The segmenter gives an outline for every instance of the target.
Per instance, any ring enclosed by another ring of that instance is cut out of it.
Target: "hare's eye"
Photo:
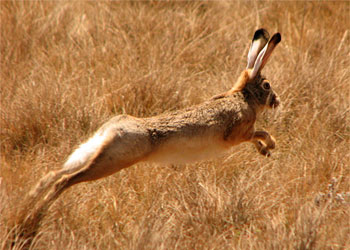
[[[266,90],[269,90],[270,88],[270,84],[268,82],[264,82],[263,84],[263,88]]]

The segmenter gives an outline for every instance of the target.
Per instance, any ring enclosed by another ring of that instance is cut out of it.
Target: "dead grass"
[[[0,101],[1,107],[0,239],[0,247],[5,249],[10,217],[14,216],[28,190],[48,171],[59,168],[73,148],[85,139],[108,118],[116,114],[126,113],[138,116],[148,116],[198,103],[229,88],[244,67],[250,38],[256,28],[265,26],[270,32],[281,31],[282,41],[264,71],[280,95],[283,105],[278,111],[264,114],[259,121],[259,127],[265,128],[277,138],[278,146],[272,158],[266,159],[258,155],[250,145],[241,145],[233,149],[231,154],[213,161],[189,165],[155,165],[139,164],[100,181],[77,185],[60,197],[47,214],[33,243],[33,249],[350,249],[349,233],[350,179],[349,155],[350,129],[349,99],[350,65],[349,2],[208,2],[204,3],[184,2],[129,2],[1,1],[0,65],[1,69]]]

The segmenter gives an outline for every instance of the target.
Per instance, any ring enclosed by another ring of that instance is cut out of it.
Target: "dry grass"
[[[230,154],[213,161],[190,165],[155,165],[139,164],[100,181],[78,185],[63,194],[51,208],[41,225],[39,233],[33,242],[32,249],[350,249],[350,199],[346,194],[350,189],[350,103],[349,99],[350,65],[349,2],[217,2],[199,3],[123,2],[1,1],[1,62],[1,103],[0,248],[6,248],[10,217],[15,215],[29,189],[48,171],[59,168],[73,148],[88,137],[104,121],[115,114],[126,113],[138,116],[148,116],[198,103],[229,88],[244,68],[250,38],[257,27],[266,27],[270,32],[281,31],[282,40],[264,71],[281,97],[283,105],[278,111],[266,113],[260,118],[258,126],[265,128],[277,138],[278,146],[271,158],[266,159],[259,155],[251,145],[241,145],[234,148]]]

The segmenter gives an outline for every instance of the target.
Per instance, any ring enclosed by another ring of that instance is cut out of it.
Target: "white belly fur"
[[[180,164],[206,160],[209,159],[215,158],[223,154],[229,147],[227,144],[217,138],[208,138],[197,137],[193,138],[176,138],[171,139],[160,146],[157,150],[147,157],[146,161],[161,163],[180,163]]]

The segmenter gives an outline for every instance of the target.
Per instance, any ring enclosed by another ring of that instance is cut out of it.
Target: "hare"
[[[269,33],[263,29],[259,29],[254,34],[248,56],[247,68],[243,71],[231,90],[227,92],[216,96],[201,104],[178,111],[165,113],[154,117],[144,118],[138,118],[127,115],[119,115],[112,118],[98,129],[96,133],[86,142],[79,146],[69,157],[62,169],[47,174],[29,194],[31,210],[24,211],[20,220],[22,236],[28,238],[34,236],[41,219],[50,205],[64,190],[77,183],[99,179],[105,177],[139,162],[160,162],[177,163],[192,162],[207,159],[227,150],[233,146],[246,141],[254,144],[260,154],[270,156],[270,150],[275,148],[275,140],[267,131],[255,131],[254,126],[258,113],[267,108],[276,108],[279,104],[279,98],[272,89],[268,80],[261,75],[261,71],[265,65],[274,49],[281,39],[281,35],[276,32],[269,41]]]

